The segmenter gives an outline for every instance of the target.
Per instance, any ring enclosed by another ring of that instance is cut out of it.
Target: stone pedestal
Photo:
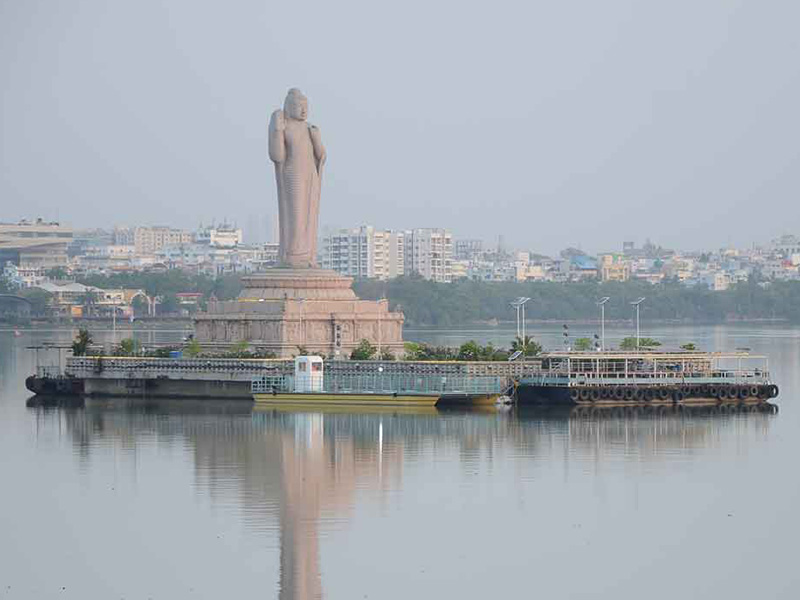
[[[302,346],[310,353],[318,353],[330,358],[347,358],[363,338],[384,351],[388,350],[399,356],[403,351],[402,329],[403,315],[397,312],[389,312],[387,300],[371,301],[358,299],[351,287],[352,279],[327,270],[277,268],[242,278],[244,287],[237,300],[209,303],[208,312],[195,315],[196,338],[203,347],[225,349],[245,340],[253,348],[269,350],[281,357],[296,355]]]

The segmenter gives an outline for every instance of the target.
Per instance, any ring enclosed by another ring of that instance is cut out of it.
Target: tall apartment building
[[[429,228],[431,229],[417,229],[405,232],[405,273],[417,272],[425,278],[438,282],[451,282],[453,278],[452,266],[453,256],[453,243],[451,231],[443,229]]]
[[[354,229],[343,229],[322,238],[320,262],[324,268],[333,270],[341,274],[359,278],[375,278],[385,280],[404,274],[404,236],[402,232],[376,230],[371,226],[362,226]]]
[[[25,220],[15,224],[0,223],[0,268],[9,263],[20,269],[31,272],[33,277],[43,275],[45,270],[64,266],[68,264],[67,247],[73,240],[73,230],[53,222],[45,222],[40,218],[33,222]]]
[[[115,228],[113,234],[114,245],[131,245],[135,247],[137,255],[151,255],[167,246],[176,246],[194,243],[194,235],[190,232],[163,226],[154,226],[150,227],[120,228]]]

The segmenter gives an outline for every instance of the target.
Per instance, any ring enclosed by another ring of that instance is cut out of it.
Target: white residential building
[[[195,241],[200,244],[205,244],[219,248],[233,248],[242,244],[243,238],[242,229],[227,224],[223,224],[218,226],[202,227],[195,233]]]
[[[344,229],[322,237],[320,260],[323,268],[333,270],[341,274],[358,278],[374,278],[384,280],[396,277],[404,273],[405,247],[405,235],[401,232],[376,230],[371,226],[363,226],[353,229]]]
[[[417,229],[405,232],[405,267],[406,273],[417,272],[426,279],[440,282],[452,282],[453,243],[451,231],[443,229]]]
[[[194,243],[194,235],[190,232],[163,226],[155,226],[151,227],[115,228],[112,235],[114,245],[126,246],[134,245],[137,256],[150,255],[154,254],[166,246],[173,246],[186,245]]]

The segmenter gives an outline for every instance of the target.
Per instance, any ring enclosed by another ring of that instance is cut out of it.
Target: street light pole
[[[596,302],[601,307],[601,350],[605,352],[605,340],[604,317],[604,310],[605,304],[611,299],[608,297],[603,297]]]
[[[529,299],[528,297],[522,304],[521,306],[522,310],[522,337],[523,343],[525,343],[526,335],[526,327],[525,308],[525,304]]]
[[[513,302],[509,304],[515,309],[516,313],[516,337],[519,338],[520,336],[520,305],[519,305],[514,302]]]
[[[635,301],[630,303],[636,308],[636,350],[639,351],[640,347],[640,321],[639,317],[640,313],[640,307],[641,303],[645,300],[645,297],[641,297]]]
[[[525,309],[524,305],[532,298],[526,297],[519,297],[509,304],[517,310],[517,338],[520,339],[522,344],[525,344],[526,327],[525,322]],[[520,333],[520,308],[522,312],[522,329]]]

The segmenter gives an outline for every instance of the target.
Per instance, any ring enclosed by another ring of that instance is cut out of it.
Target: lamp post
[[[641,297],[634,301],[630,303],[635,307],[636,311],[636,350],[639,351],[640,347],[640,321],[639,317],[640,313],[640,307],[641,303],[645,300],[645,297]]]
[[[604,310],[605,304],[611,299],[608,297],[602,297],[595,303],[600,306],[601,312],[601,351],[605,351],[605,341],[604,318]]]
[[[517,337],[520,338],[523,344],[525,343],[526,328],[525,321],[525,304],[532,298],[526,297],[519,297],[509,304],[517,310]],[[520,308],[522,315],[522,328],[520,333]]]
[[[521,305],[515,304],[515,302],[511,302],[510,305],[512,307],[516,310],[516,337],[519,338],[520,336],[520,309]]]

